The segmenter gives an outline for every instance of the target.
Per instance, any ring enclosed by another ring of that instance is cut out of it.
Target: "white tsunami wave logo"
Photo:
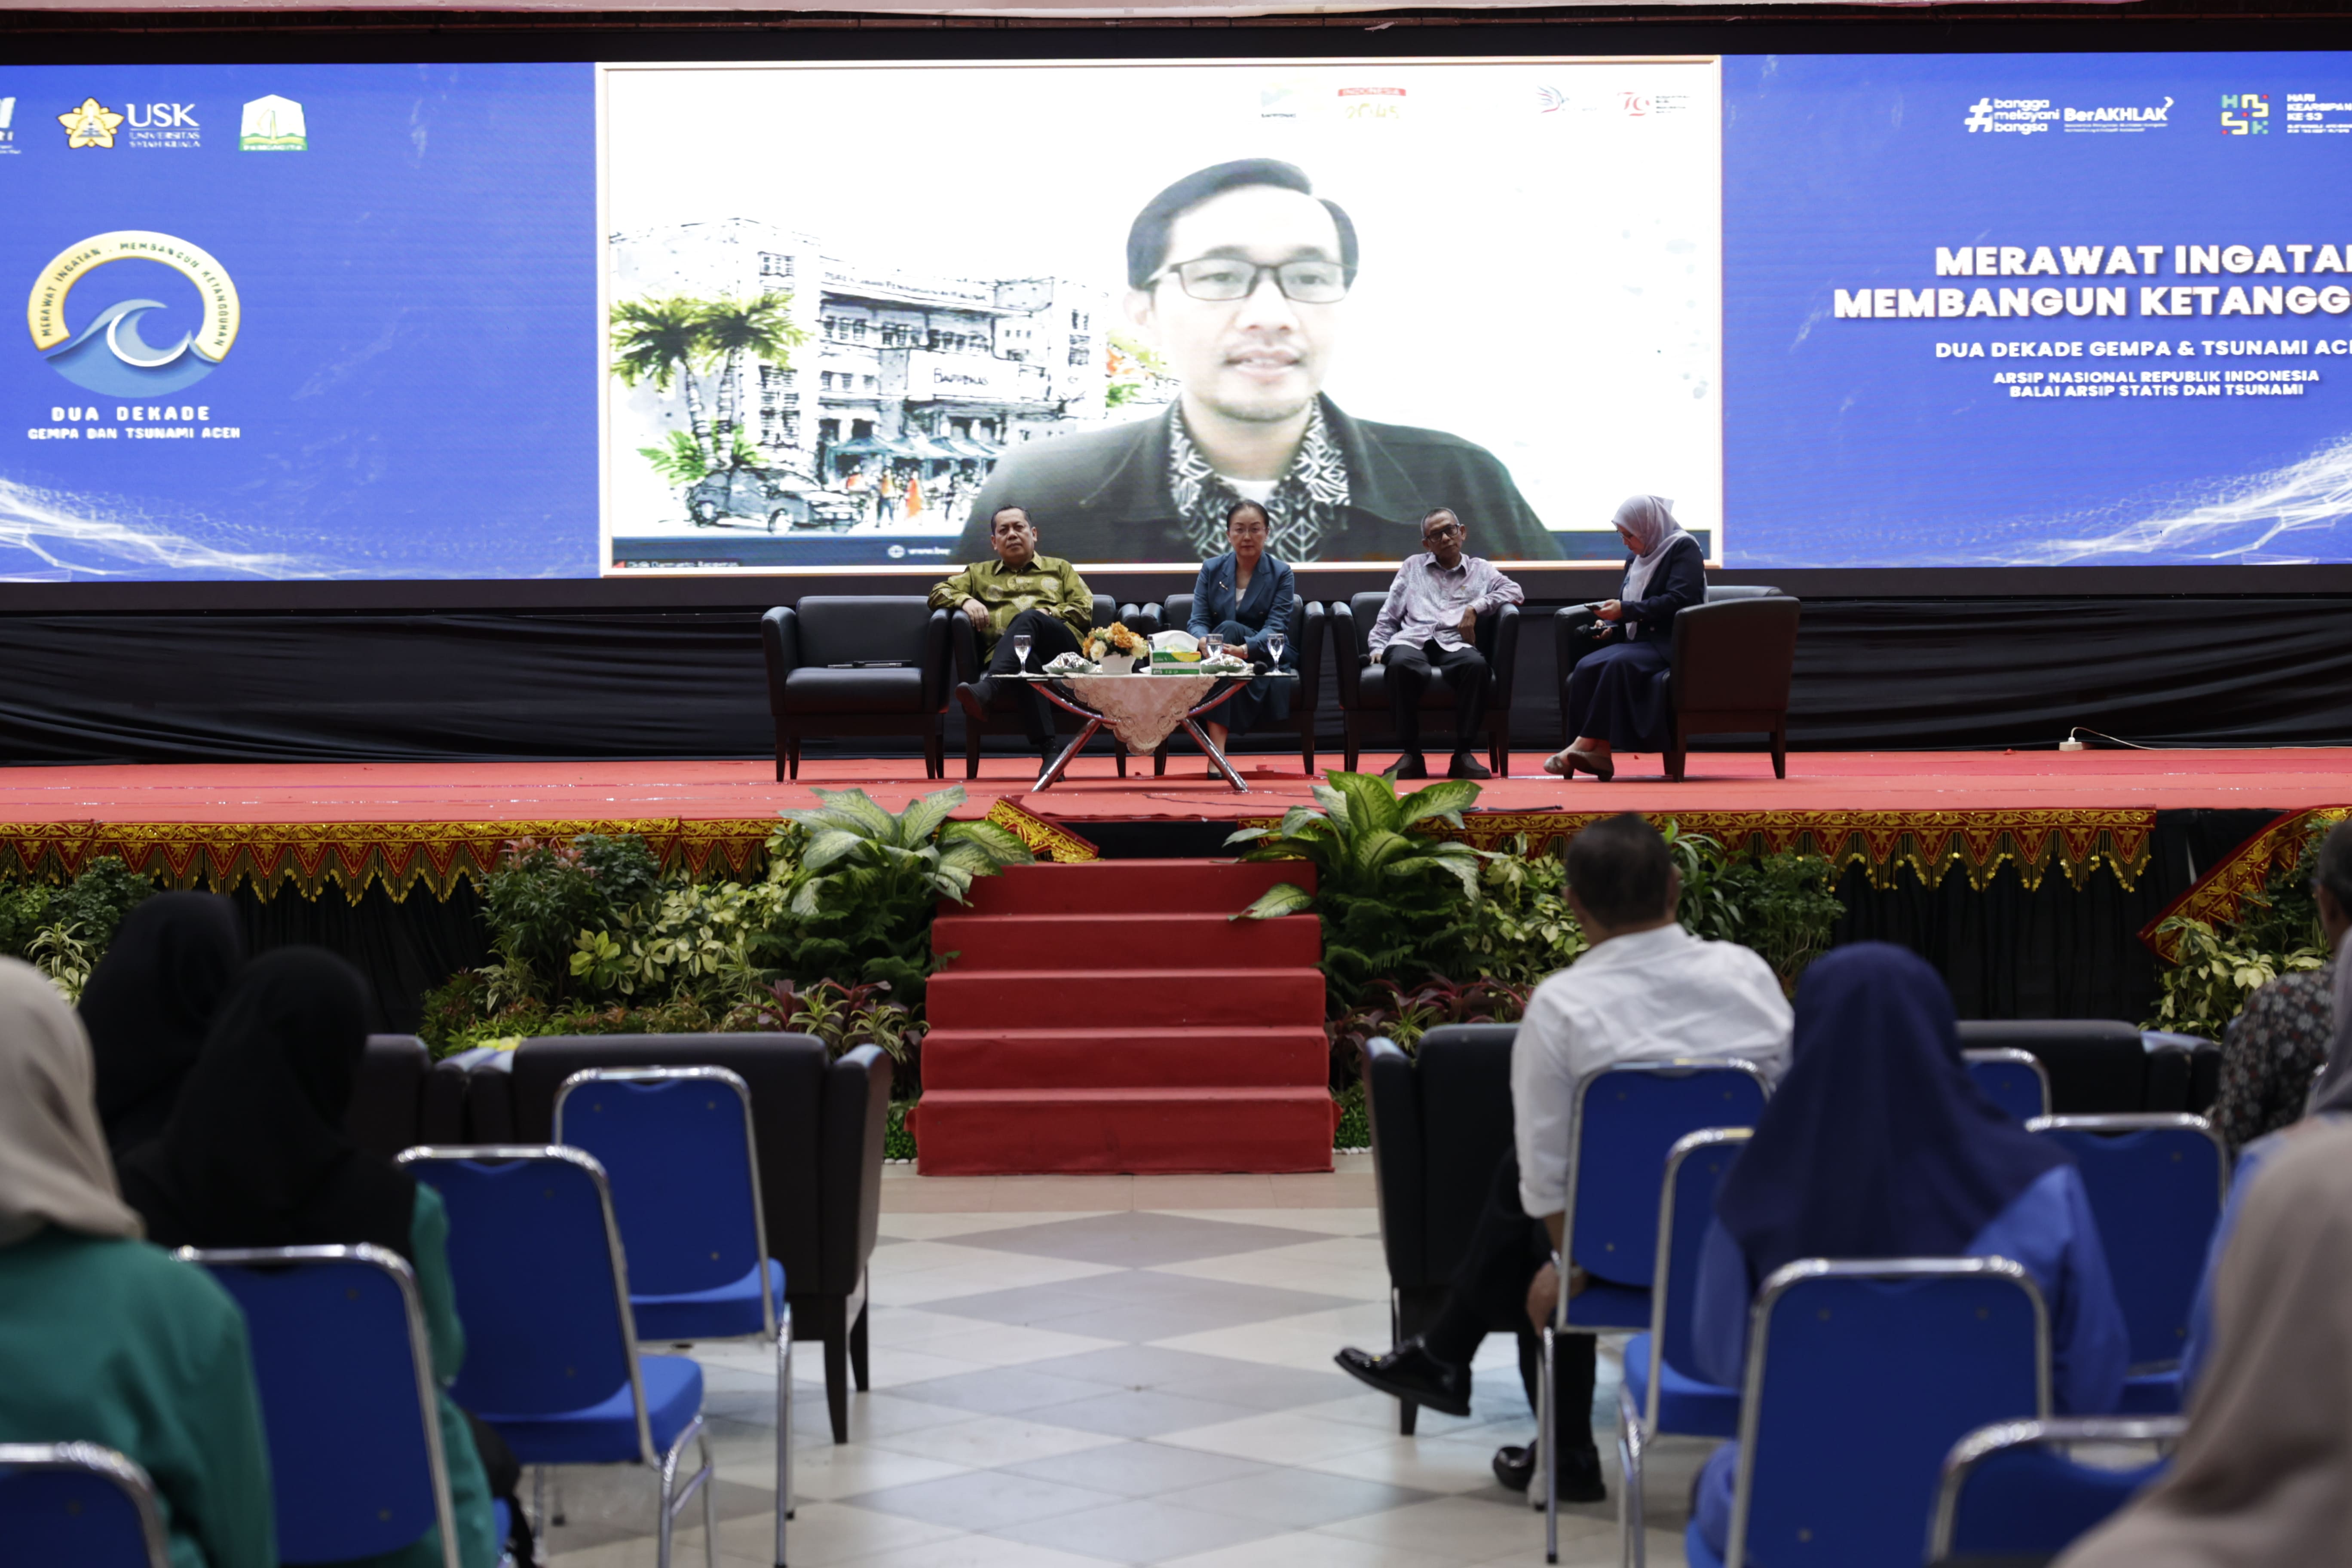
[[[163,574],[278,579],[324,574],[291,555],[224,550],[202,543],[142,518],[123,518],[98,513],[88,498],[68,498],[0,479],[0,580],[48,581],[113,577],[149,577]]]
[[[2211,500],[2186,504],[2182,510],[2132,522],[2102,536],[2050,540],[2013,564],[2066,564],[2098,558],[2157,556],[2168,560],[2292,563],[2347,558],[2343,533],[2352,512],[2352,438],[2347,438],[2286,468],[2244,479]],[[2295,549],[2306,542],[2294,536],[2314,533],[2334,534],[2333,548]]]

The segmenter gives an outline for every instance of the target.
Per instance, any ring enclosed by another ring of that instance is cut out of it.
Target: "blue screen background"
[[[0,576],[22,579],[331,577],[398,578],[593,576],[597,564],[597,366],[593,71],[586,64],[5,68],[0,95],[16,97],[12,155],[0,157],[0,274],[15,321],[40,268],[74,241],[115,229],[159,230],[204,247],[224,265],[241,296],[242,331],[220,367],[171,401],[210,407],[213,424],[239,428],[237,440],[29,440],[58,405],[118,404],[70,384],[42,360],[24,325],[7,327],[0,380]],[[56,116],[93,97],[117,112],[150,102],[191,103],[202,142],[192,150],[129,147],[69,149]],[[77,331],[108,302],[139,290],[168,306],[147,319],[150,342],[173,342],[194,322],[194,289],[168,268],[126,260],[98,268],[74,289],[68,315]],[[240,152],[240,106],[269,93],[298,100],[307,116],[307,152]]]

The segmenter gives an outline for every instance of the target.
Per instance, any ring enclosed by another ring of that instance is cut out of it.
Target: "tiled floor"
[[[1464,1422],[1423,1412],[1416,1437],[1399,1436],[1394,1402],[1364,1391],[1330,1364],[1339,1345],[1387,1343],[1386,1288],[1368,1168],[1348,1155],[1331,1176],[923,1179],[893,1166],[871,1276],[872,1391],[852,1396],[851,1443],[831,1444],[814,1345],[803,1345],[794,1407],[797,1515],[791,1531],[792,1568],[1066,1568],[1176,1563],[1189,1568],[1447,1568],[1541,1562],[1542,1516],[1491,1479],[1491,1451],[1533,1431],[1509,1341],[1492,1339],[1479,1359],[1474,1418]],[[761,1351],[700,1347],[718,1461],[720,1562],[748,1568],[771,1561],[774,1426],[772,1369]],[[558,1568],[612,1568],[654,1562],[652,1479],[642,1473],[572,1468],[559,1475],[566,1521],[549,1537]],[[1649,1562],[1677,1566],[1688,1481],[1707,1445],[1666,1441],[1651,1456]],[[1613,1501],[1562,1511],[1561,1562],[1593,1566],[1619,1561]],[[1605,1340],[1595,1424],[1607,1454],[1617,1367]],[[699,1507],[681,1518],[675,1562],[704,1561]]]

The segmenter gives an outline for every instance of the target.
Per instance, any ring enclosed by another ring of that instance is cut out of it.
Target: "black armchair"
[[[1329,606],[1329,620],[1343,726],[1345,768],[1356,772],[1368,721],[1374,735],[1391,728],[1383,666],[1364,664],[1364,645],[1388,595],[1383,592],[1367,592]],[[1490,667],[1490,687],[1484,718],[1488,738],[1488,764],[1497,778],[1509,774],[1510,709],[1516,670],[1519,613],[1517,605],[1505,605],[1478,617],[1474,644]],[[1424,713],[1451,715],[1455,695],[1441,673],[1433,671],[1421,704]],[[1466,749],[1475,737],[1456,737],[1456,748]]]
[[[1475,1230],[1497,1167],[1514,1137],[1510,1059],[1517,1025],[1454,1025],[1428,1030],[1412,1058],[1386,1037],[1370,1041],[1363,1058],[1377,1203],[1383,1249],[1391,1282],[1392,1334],[1395,1344],[1423,1331],[1434,1317]],[[1412,1434],[1419,1407],[1407,1401],[1402,1410],[1401,1431]],[[1528,1325],[1522,1320],[1488,1324],[1496,1331],[1523,1331]]]
[[[949,622],[963,619],[947,609],[932,610],[921,596],[808,595],[795,606],[772,607],[761,623],[771,706],[775,726],[777,781],[796,777],[803,735],[912,735],[923,742],[927,778],[944,775],[942,717],[948,697]]]
[[[1286,723],[1298,734],[1304,772],[1311,777],[1315,773],[1316,710],[1328,618],[1323,605],[1297,596],[1288,643],[1297,679],[1291,695],[1291,717]],[[1149,633],[1188,627],[1194,595],[1184,593],[1171,595],[1165,602],[1142,606],[1141,619]],[[1154,755],[1154,775],[1164,775],[1169,742],[1164,742]]]
[[[1786,777],[1786,724],[1801,602],[1770,586],[1714,585],[1706,589],[1706,602],[1678,612],[1672,625],[1669,677],[1670,730],[1663,756],[1668,778],[1684,779],[1688,741],[1693,735],[1753,731],[1768,735],[1777,777]],[[1563,744],[1574,742],[1569,712],[1569,685],[1576,663],[1596,647],[1581,631],[1595,619],[1590,608],[1577,606],[1556,611],[1553,617]]]
[[[977,776],[983,735],[1024,732],[1012,691],[1001,689],[990,708],[986,725],[974,724],[966,714],[967,780]],[[952,615],[950,637],[957,682],[971,682],[982,673],[977,632],[966,616]],[[1094,594],[1090,626],[1103,627],[1116,620],[1130,624],[1142,614],[1135,605],[1118,605],[1108,595]],[[1084,721],[1063,710],[1053,708],[1050,714],[1056,734],[1074,734]],[[1105,731],[1114,751],[1119,777],[1127,776],[1127,757],[1123,747]]]
[[[470,1072],[466,1111],[472,1142],[542,1144],[551,1139],[556,1092],[572,1073],[589,1068],[646,1066],[719,1066],[739,1073],[751,1089],[769,1255],[784,1264],[795,1339],[822,1341],[828,1408],[835,1443],[848,1441],[848,1384],[868,1387],[866,1264],[877,1240],[882,1163],[893,1064],[876,1046],[860,1047],[830,1062],[824,1043],[804,1034],[552,1037],[526,1039],[508,1059]]]
[[[432,1063],[426,1047],[418,1037],[404,1035],[370,1035],[344,1121],[344,1134],[354,1145],[387,1160],[425,1141],[425,1102]]]

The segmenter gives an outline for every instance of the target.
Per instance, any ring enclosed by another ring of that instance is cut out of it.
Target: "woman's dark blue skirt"
[[[1670,658],[1668,642],[1660,637],[1609,644],[1585,656],[1574,667],[1568,687],[1569,739],[1591,737],[1606,740],[1613,749],[1662,752],[1671,733],[1666,689]]]

